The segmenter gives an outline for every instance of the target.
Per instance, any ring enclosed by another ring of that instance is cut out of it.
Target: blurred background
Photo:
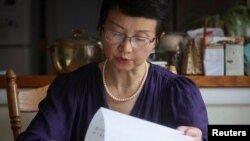
[[[101,1],[97,0],[74,0],[70,1],[66,0],[0,0],[0,70],[4,70],[7,68],[14,68],[18,74],[50,74],[54,73],[50,59],[48,47],[52,44],[54,40],[72,36],[72,29],[84,29],[86,36],[98,37],[99,35],[96,28]]]
[[[98,40],[99,38],[99,34],[96,28],[98,19],[99,9],[101,4],[101,0],[70,0],[72,1],[64,0],[0,0],[0,72],[4,72],[8,68],[14,68],[18,74],[54,74],[55,72],[52,65],[48,49],[54,40],[72,36],[72,29],[83,29],[86,36],[94,38]],[[188,30],[197,28],[203,26],[203,18],[208,15],[221,14],[226,11],[227,8],[235,4],[235,2],[240,3],[247,6],[247,0],[187,0],[189,1],[181,0],[169,0],[169,22],[167,23],[168,31],[166,32],[184,33]]]

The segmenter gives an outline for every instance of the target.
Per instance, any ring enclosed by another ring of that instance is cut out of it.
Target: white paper
[[[206,76],[223,76],[224,74],[224,48],[222,47],[220,48],[205,48],[204,59],[204,71]]]
[[[164,126],[151,122],[134,117],[121,113],[104,108],[100,108],[96,113],[93,118],[90,124],[85,137],[85,141],[192,141],[194,140],[190,137],[185,135],[181,132],[171,128]]]

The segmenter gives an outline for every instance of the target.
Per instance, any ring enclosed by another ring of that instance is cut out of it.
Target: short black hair
[[[102,5],[100,11],[99,20],[97,28],[101,31],[103,25],[106,21],[107,17],[111,9],[117,8],[124,14],[128,16],[137,17],[141,17],[153,19],[157,20],[157,27],[156,32],[158,40],[159,38],[159,37],[162,32],[166,32],[167,23],[168,23],[169,8],[169,4],[168,0],[103,0]]]

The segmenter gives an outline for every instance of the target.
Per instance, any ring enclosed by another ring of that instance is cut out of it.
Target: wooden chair
[[[15,141],[17,137],[21,132],[22,125],[21,118],[21,112],[37,112],[38,110],[38,105],[42,99],[46,96],[48,87],[49,87],[49,84],[45,86],[36,88],[20,89],[17,84],[16,81],[17,78],[15,73],[14,70],[9,69],[6,73],[6,88],[7,92],[8,106],[10,121],[11,126],[14,138]]]

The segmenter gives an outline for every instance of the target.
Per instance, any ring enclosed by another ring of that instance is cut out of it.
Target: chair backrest
[[[42,99],[46,96],[48,87],[49,87],[49,84],[45,86],[36,88],[32,88],[24,89],[19,88],[17,83],[16,82],[17,77],[14,71],[15,70],[10,69],[6,71],[6,80],[7,84],[6,87],[8,103],[8,108],[9,112],[10,122],[14,138],[15,141],[17,137],[21,132],[22,125],[21,118],[21,112],[37,112],[38,110],[38,105]]]

